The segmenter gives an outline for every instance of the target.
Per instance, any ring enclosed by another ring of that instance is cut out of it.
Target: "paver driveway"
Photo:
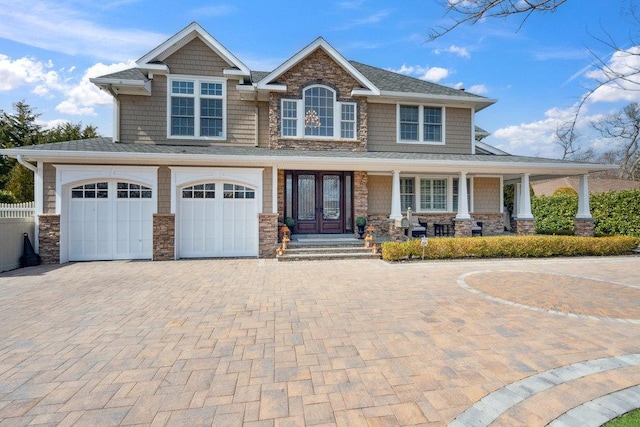
[[[0,425],[278,425],[545,425],[555,419],[558,425],[597,420],[592,410],[607,419],[616,411],[598,406],[604,396],[621,409],[640,381],[640,257],[427,262],[391,264],[376,260],[358,261],[278,263],[272,260],[201,260],[166,262],[99,262],[36,267],[0,274]]]

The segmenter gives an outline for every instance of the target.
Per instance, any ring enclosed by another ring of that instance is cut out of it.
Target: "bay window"
[[[226,85],[224,79],[196,78],[186,77],[174,77],[168,79],[168,98],[167,103],[168,107],[167,128],[168,137],[178,138],[188,138],[217,139],[221,140],[226,138],[226,111]]]

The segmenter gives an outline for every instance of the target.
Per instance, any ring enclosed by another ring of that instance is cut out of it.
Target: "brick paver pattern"
[[[193,425],[250,426],[325,425],[446,425],[464,414],[472,414],[482,400],[502,396],[511,404],[500,403],[501,413],[491,414],[493,425],[545,425],[554,420],[573,420],[608,395],[608,402],[620,402],[617,393],[640,385],[640,366],[631,364],[576,376],[574,370],[613,357],[640,354],[640,325],[603,318],[639,319],[640,258],[634,257],[424,262],[389,264],[380,260],[282,263],[252,259],[157,262],[100,262],[34,267],[0,274],[0,425]],[[562,381],[516,399],[508,392],[522,380],[532,385],[547,372],[569,372]],[[484,294],[515,302],[598,316],[593,318],[561,316],[497,302]],[[485,294],[473,293],[457,284],[463,274],[470,286],[481,288]]]

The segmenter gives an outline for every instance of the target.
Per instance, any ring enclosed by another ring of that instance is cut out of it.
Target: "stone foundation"
[[[454,237],[472,237],[472,232],[473,220],[469,219],[453,219],[454,227]]]
[[[574,235],[582,237],[593,237],[594,235],[595,223],[593,218],[574,218]]]
[[[60,215],[54,214],[43,214],[39,216],[39,254],[43,264],[60,264]]]
[[[535,223],[535,219],[518,219],[517,217],[515,221],[516,225],[515,230],[518,235],[536,235]]]
[[[264,213],[259,215],[259,258],[274,258],[275,256],[278,245],[278,213]]]
[[[153,261],[165,261],[175,259],[175,214],[153,214]]]
[[[354,234],[358,237],[357,228],[355,225],[355,219],[361,216],[367,218],[367,225],[371,223],[368,217],[368,173],[360,171],[355,171],[353,174],[353,212],[354,224],[352,225],[354,228]]]

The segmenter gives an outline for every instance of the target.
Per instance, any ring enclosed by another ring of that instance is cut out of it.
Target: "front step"
[[[280,261],[325,260],[364,259],[380,259],[380,253],[373,253],[371,248],[364,248],[364,243],[362,240],[345,238],[341,239],[334,238],[318,239],[307,240],[309,239],[292,240],[283,255],[276,257]]]

